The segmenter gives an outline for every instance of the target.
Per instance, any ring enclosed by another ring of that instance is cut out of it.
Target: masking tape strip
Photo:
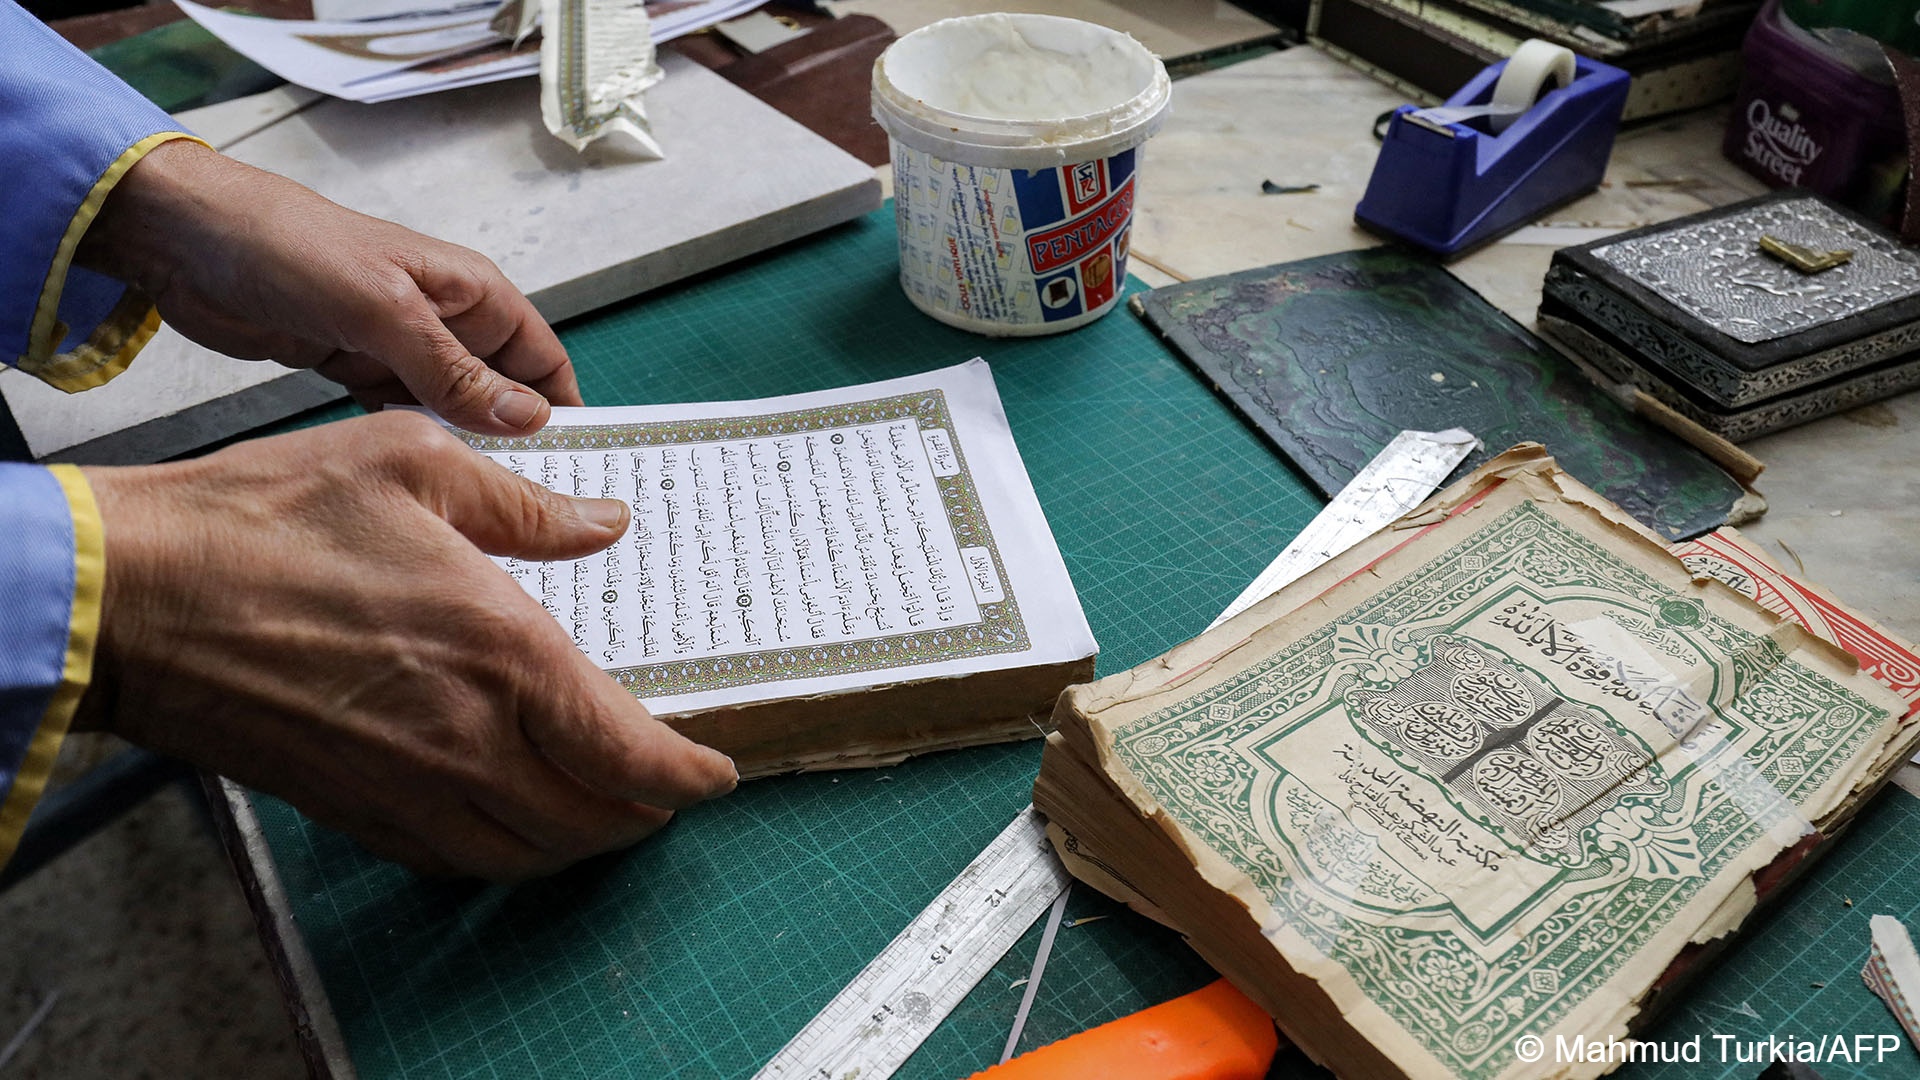
[[[1770,838],[1785,847],[1816,830],[1799,806],[1768,781],[1745,755],[1729,751],[1719,718],[1731,701],[1711,701],[1701,687],[1711,677],[1704,673],[1694,678],[1683,678],[1665,665],[1627,629],[1607,618],[1594,618],[1567,625],[1566,629],[1634,671],[1638,678],[1652,677],[1651,687],[1697,704],[1698,714],[1686,728],[1677,731],[1659,709],[1656,716],[1674,737],[1674,746],[1727,792],[1746,816],[1766,829]]]

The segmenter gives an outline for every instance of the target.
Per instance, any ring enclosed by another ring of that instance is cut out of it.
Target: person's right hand
[[[509,473],[418,414],[387,413],[238,445],[197,460],[145,467],[86,469],[104,521],[107,574],[94,676],[76,719],[285,798],[319,822],[352,834],[375,853],[427,871],[513,880],[550,872],[583,857],[629,844],[663,826],[672,810],[732,790],[738,777],[728,758],[677,735],[577,650],[559,623],[482,553],[531,559],[575,559],[606,547],[626,529],[627,510],[619,501],[567,499]]]

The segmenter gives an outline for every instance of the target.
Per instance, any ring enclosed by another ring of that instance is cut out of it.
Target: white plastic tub
[[[991,14],[943,20],[909,34],[890,46],[875,64],[872,87],[874,117],[891,137],[902,288],[917,307],[947,324],[990,335],[1034,335],[1068,330],[1097,318],[1113,307],[1123,289],[1141,145],[1161,126],[1172,93],[1161,61],[1125,33],[1077,20],[1043,15]]]

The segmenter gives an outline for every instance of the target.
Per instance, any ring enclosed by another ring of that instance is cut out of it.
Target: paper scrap
[[[543,27],[540,55],[542,116],[549,131],[577,151],[612,133],[630,136],[646,158],[664,157],[645,113],[643,92],[664,77],[655,60],[655,49],[645,3],[640,0],[541,0]]]
[[[489,24],[496,33],[511,40],[517,45],[525,41],[539,25],[542,5],[539,0],[502,0]]]
[[[539,59],[530,47],[517,50],[489,28],[489,11],[480,9],[361,22],[274,19],[231,13],[180,0],[180,9],[231,48],[292,83],[351,101],[370,103],[530,74],[538,68]]]
[[[756,54],[805,35],[807,29],[793,25],[765,12],[756,12],[746,16],[716,24],[715,30],[745,52]]]
[[[181,10],[227,45],[290,82],[343,99],[373,103],[534,74],[541,70],[541,54],[527,39],[543,8],[540,0],[517,0],[523,7],[454,6],[459,0],[410,0],[405,5],[372,0],[327,9],[380,14],[396,6],[443,8],[439,12],[381,17],[367,21],[274,19],[223,11],[188,0],[181,0]],[[702,0],[661,4],[649,31],[653,46],[755,9],[765,0]]]
[[[1377,529],[1417,507],[1481,444],[1478,439],[1464,429],[1454,428],[1439,432],[1402,431],[1329,503],[1207,628],[1212,629],[1270,596],[1329,559],[1335,557]]]
[[[331,22],[357,21],[453,12],[468,9],[490,9],[495,5],[491,0],[311,0],[312,19]]]
[[[1920,1016],[1916,1016],[1916,1007],[1920,1005],[1920,956],[1906,926],[1890,915],[1874,915],[1870,921],[1871,945],[1868,960],[1861,973],[1865,983],[1887,1006],[1908,1036],[1908,1044],[1920,1051]]]
[[[1695,17],[1703,5],[1701,0],[1601,0],[1600,6],[1623,18],[1634,19],[1655,15],[1670,15],[1677,19]]]
[[[1594,242],[1616,234],[1622,229],[1610,227],[1591,227],[1548,224],[1525,226],[1501,238],[1498,243],[1511,245],[1542,246],[1557,248],[1574,246]]]

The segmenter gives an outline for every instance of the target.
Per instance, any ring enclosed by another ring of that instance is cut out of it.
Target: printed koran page
[[[1098,650],[1019,455],[987,364],[977,360],[917,376],[835,390],[750,401],[607,408],[555,408],[549,426],[531,437],[505,439],[462,433],[472,446],[514,472],[568,495],[621,499],[633,509],[629,531],[608,550],[572,563],[495,559],[570,632],[576,645],[660,715],[1081,659]]]

